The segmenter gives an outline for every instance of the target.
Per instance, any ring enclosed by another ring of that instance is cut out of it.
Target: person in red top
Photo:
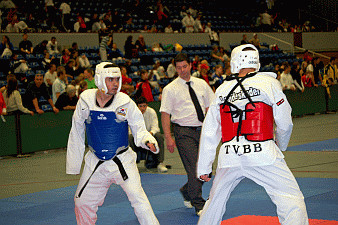
[[[126,67],[122,66],[120,68],[121,72],[122,82],[122,85],[121,92],[125,93],[129,95],[130,94],[135,90],[134,86],[132,84],[132,79],[127,75],[127,71]]]
[[[202,63],[200,66],[201,72],[200,70],[201,76],[202,80],[203,78],[209,85],[209,78],[208,74],[209,70],[209,66],[206,64]]]
[[[2,93],[0,91],[0,115],[6,115],[7,114],[6,109],[6,104],[3,97]]]
[[[148,102],[153,102],[154,100],[152,93],[152,87],[149,82],[149,75],[147,70],[141,70],[140,72],[141,82],[139,82],[136,86],[136,93],[140,93],[139,95],[144,97],[146,98]]]

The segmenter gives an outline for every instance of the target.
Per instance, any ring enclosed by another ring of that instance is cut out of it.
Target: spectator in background
[[[124,47],[125,53],[125,57],[126,59],[130,59],[133,58],[133,51],[135,48],[135,46],[132,40],[133,38],[133,36],[129,35],[126,40],[125,43]]]
[[[0,92],[0,115],[6,115],[7,113],[6,105],[2,92]]]
[[[208,33],[209,35],[210,40],[211,44],[219,45],[219,38],[217,32],[216,33],[213,29],[212,31],[212,26],[210,22],[208,22],[207,25],[204,30],[204,33]]]
[[[200,63],[200,59],[198,55],[196,55],[195,54],[194,59],[192,63],[192,70],[195,71],[197,70],[197,68]]]
[[[314,57],[313,60],[313,73],[314,79],[316,84],[322,84],[322,76],[321,72],[324,67],[324,65],[322,61],[321,62],[319,57]]]
[[[262,45],[261,47],[260,41],[257,34],[255,32],[253,35],[253,38],[249,40],[249,43],[254,45],[258,50],[261,49]]]
[[[6,56],[11,56],[13,53],[14,48],[13,45],[10,41],[9,37],[5,35],[4,35],[2,39],[2,41],[0,45],[0,52],[1,58],[5,57]]]
[[[190,33],[194,32],[194,19],[191,15],[190,11],[187,11],[186,14],[187,14],[182,20],[182,25],[185,29],[185,33]]]
[[[76,89],[73,85],[69,85],[66,87],[66,91],[60,95],[55,104],[55,107],[59,109],[60,111],[65,110],[75,110],[78,99],[76,95]]]
[[[296,89],[294,82],[294,81],[291,74],[290,73],[291,69],[290,65],[286,62],[284,64],[284,69],[282,73],[281,72],[280,82],[283,90],[291,90],[295,91]]]
[[[23,40],[19,43],[19,47],[20,53],[24,56],[26,56],[28,54],[32,54],[33,52],[33,47],[32,42],[28,40],[28,34],[24,33],[22,37],[23,37]]]
[[[105,23],[103,19],[99,19],[99,21],[93,23],[92,27],[91,25],[91,30],[92,32],[96,32],[100,33],[104,32],[108,30],[107,25]]]
[[[147,101],[145,97],[139,97],[135,102],[143,115],[144,120],[147,131],[155,138],[158,144],[160,150],[158,154],[148,153],[147,150],[136,146],[132,134],[129,134],[129,142],[132,148],[137,154],[137,163],[142,159],[142,155],[145,155],[146,160],[145,165],[147,169],[153,168],[157,168],[160,173],[163,173],[168,171],[164,164],[164,138],[160,131],[158,123],[158,118],[156,112],[153,108],[149,107]]]
[[[23,21],[19,21],[17,17],[17,14],[14,14],[12,18],[12,19],[7,26],[5,31],[11,33],[11,32],[18,33],[22,31],[26,31],[28,28],[27,24]]]
[[[161,2],[160,4],[158,1],[158,5],[157,9],[158,8],[156,13],[157,15],[157,24],[163,27],[167,27],[165,26],[169,23],[168,19],[168,15],[165,13],[164,12],[164,7]],[[159,29],[162,31],[163,31],[163,28]]]
[[[240,43],[241,43],[241,45],[245,44],[249,44],[249,41],[247,39],[247,35],[246,34],[243,34],[242,38],[243,37]]]
[[[305,72],[302,76],[302,78],[301,76],[302,82],[303,82],[305,87],[315,87],[313,86],[317,87],[319,85],[315,84],[315,83],[314,79],[313,74],[309,72]]]
[[[73,42],[72,45],[73,46],[69,49],[68,49],[71,53],[72,55],[75,51],[79,51],[79,48],[77,42]]]
[[[81,71],[85,69],[89,68],[93,65],[91,65],[89,60],[85,54],[83,53],[79,58],[78,56],[79,69],[80,67]]]
[[[261,17],[261,25],[263,32],[267,32],[272,31],[273,18],[272,17],[268,12],[266,9],[265,12],[260,15]]]
[[[312,56],[308,50],[305,50],[303,57],[304,61],[308,62],[311,61],[312,61],[313,57],[313,54]]]
[[[7,108],[7,113],[17,113],[20,111],[24,113],[34,115],[34,112],[24,107],[22,103],[22,99],[19,91],[18,90],[18,83],[16,77],[13,75],[8,75],[7,78],[7,86],[3,93],[4,100],[6,104]]]
[[[61,4],[59,9],[62,11],[62,25],[65,31],[70,32],[71,28],[71,20],[70,22],[71,16],[71,9],[69,4],[65,1],[64,0]]]
[[[292,78],[294,81],[295,86],[302,92],[304,92],[305,89],[304,84],[302,81],[300,73],[300,67],[298,62],[294,62],[291,67],[291,69],[290,73],[292,77]]]
[[[92,69],[88,68],[86,69],[85,69],[83,73],[88,86],[86,87],[89,89],[93,89],[97,88],[95,84],[94,73]]]
[[[48,43],[48,41],[47,40],[43,40],[43,41],[35,46],[33,50],[34,54],[43,54],[47,51],[47,47],[46,47]]]
[[[122,25],[122,20],[120,14],[119,16],[119,11],[116,9],[115,9],[111,16],[112,17],[111,22],[112,20],[111,24],[111,28],[113,31],[117,31],[120,30],[120,29]]]
[[[77,13],[77,22],[75,22],[74,26],[74,30],[75,32],[79,32],[83,33],[87,32],[87,29],[86,18],[84,18],[79,14],[81,13]]]
[[[154,100],[152,93],[152,87],[149,82],[149,75],[147,70],[142,69],[140,72],[141,82],[139,82],[136,86],[136,93],[140,93],[136,95],[136,99],[141,96],[145,97],[147,100],[147,102],[153,102]]]
[[[48,18],[48,23],[49,27],[55,26],[57,22],[56,8],[54,4],[53,0],[45,0],[45,10],[47,14]]]
[[[88,89],[88,83],[84,80],[80,82],[79,85],[79,89],[77,91],[77,96],[79,97],[82,92]]]
[[[122,58],[124,57],[122,52],[118,49],[116,43],[113,43],[112,46],[111,50],[109,47],[108,50],[108,59],[112,59],[121,57]]]
[[[44,57],[41,62],[45,70],[49,69],[50,65],[55,58],[54,56],[50,57],[50,54],[46,51],[45,50]]]
[[[28,17],[25,22],[26,22],[26,23],[28,27],[29,32],[35,32],[38,30],[36,29],[37,27],[38,22],[37,21],[33,15],[33,13],[29,13]]]
[[[46,46],[46,48],[50,55],[59,54],[58,46],[58,42],[56,41],[56,37],[52,37],[50,41],[49,40]]]
[[[57,69],[57,78],[54,82],[52,86],[52,97],[54,105],[55,103],[59,97],[63,92],[65,92],[66,87],[67,83],[67,80],[65,68],[63,66],[59,66]]]
[[[208,64],[202,63],[200,65],[200,76],[199,78],[203,79],[208,83],[206,84],[210,85],[211,76],[210,78],[209,73],[210,66],[209,68]]]
[[[152,49],[153,52],[163,52],[163,48],[162,48],[160,43],[154,43]]]
[[[225,64],[229,63],[228,64],[230,63],[230,58],[227,54],[226,49],[225,51],[224,47],[220,47],[219,49],[220,55],[223,59],[223,63]]]
[[[134,92],[135,88],[134,87],[132,84],[132,79],[128,76],[126,67],[122,66],[120,68],[121,72],[122,82],[121,92],[122,92],[129,95]]]
[[[225,78],[223,75],[223,66],[221,65],[216,65],[215,67],[215,71],[211,76],[210,86],[212,87],[213,91],[214,91],[224,82]]]
[[[174,78],[174,77],[176,74],[176,68],[174,62],[174,58],[172,58],[171,61],[172,62],[168,65],[166,73],[167,73],[167,77],[170,78]]]
[[[174,32],[172,27],[171,24],[168,24],[165,28],[164,32],[167,33],[173,33]]]
[[[111,34],[108,35],[103,37],[102,38],[102,39],[100,43],[99,51],[100,57],[102,62],[107,61],[107,49],[111,42],[112,42],[112,38],[113,39]]]
[[[44,111],[40,109],[39,101],[41,97],[42,97],[49,102],[48,103],[52,106],[54,113],[58,113],[59,111],[54,105],[54,104],[48,92],[48,90],[46,86],[43,81],[43,75],[41,74],[36,74],[35,77],[34,81],[33,81],[28,84],[26,92],[24,96],[24,106],[30,110],[35,110],[38,114],[42,114],[45,112]]]
[[[27,66],[27,61],[24,59],[18,59],[18,55],[15,53],[14,52],[11,58],[10,65],[10,71],[13,73],[20,73],[25,74],[29,69],[28,64]]]
[[[225,70],[224,77],[225,75],[225,79],[226,77],[231,75],[231,68],[229,64],[226,64],[224,67],[224,72]]]
[[[135,43],[135,46],[139,53],[140,52],[147,52],[147,47],[145,42],[144,39],[143,35],[139,35],[138,39]]]
[[[149,72],[149,82],[152,87],[160,89],[159,80],[160,82],[161,78],[158,72],[158,70],[157,70],[159,65],[155,64],[154,64],[152,69]]]
[[[202,15],[200,13],[195,20],[194,23],[194,32],[197,33],[203,32],[203,28],[201,23],[201,19]]]
[[[78,65],[76,65],[76,61],[74,59],[70,59],[67,63],[65,67],[64,66],[66,73],[66,79],[68,79],[67,77],[71,78],[69,79],[74,79],[77,75],[78,77],[80,70],[79,72]]]
[[[56,65],[54,64],[50,64],[49,66],[49,70],[45,73],[44,80],[44,82],[48,89],[50,95],[51,93],[52,95],[52,86],[54,82],[57,78]]]
[[[61,66],[65,66],[71,58],[71,53],[67,48],[62,51],[62,55],[60,59],[60,64]]]
[[[330,63],[326,65],[324,69],[324,75],[326,75],[327,79],[328,79],[330,84],[335,84],[338,78],[338,72],[337,65],[335,63],[336,59],[335,57],[331,57],[329,62]]]
[[[84,78],[85,80],[84,75],[82,72],[80,75],[79,73],[79,77],[78,75],[74,80],[72,80],[70,84],[73,84],[71,85],[75,86],[76,90],[76,95],[78,96],[80,85],[80,84],[83,80],[85,83]]]
[[[181,18],[185,18],[183,17],[187,16],[187,10],[185,5],[184,4],[181,8],[180,13]]]
[[[0,3],[0,9],[9,10],[7,9],[12,9],[16,8],[16,6],[13,2],[12,0],[2,0]]]
[[[224,60],[223,56],[219,50],[219,47],[217,45],[213,45],[212,48],[212,50],[210,54],[211,58],[211,62],[222,63],[224,62]]]

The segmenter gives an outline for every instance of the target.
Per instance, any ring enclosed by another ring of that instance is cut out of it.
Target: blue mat
[[[338,138],[334,139],[331,139],[323,141],[314,142],[300,145],[289,147],[288,146],[287,151],[338,151]]]
[[[76,224],[73,198],[76,186],[69,187],[34,193],[3,199],[0,200],[0,224],[23,225],[66,225]],[[157,217],[162,225],[188,225],[197,223],[198,218],[194,213],[194,209],[188,209],[183,206],[183,200],[179,192],[179,188],[186,182],[186,176],[182,175],[154,174],[141,174],[142,181],[144,189],[151,203]],[[338,220],[338,179],[308,178],[297,178],[300,187],[306,199],[308,214],[310,219],[315,219]],[[259,186],[250,180],[244,179],[236,188],[232,194],[227,206],[227,211],[223,219],[233,218],[242,215],[251,215],[276,216],[276,210],[274,205],[269,198],[264,189]],[[110,224],[123,224],[125,225],[138,224],[136,217],[125,194],[119,186],[112,185],[108,192],[103,206],[99,208],[97,225]],[[203,186],[203,195],[206,199],[212,184],[209,182]]]

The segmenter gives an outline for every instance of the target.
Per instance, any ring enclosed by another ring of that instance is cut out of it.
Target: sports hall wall
[[[295,38],[300,38],[301,46],[306,49],[314,51],[338,51],[338,32],[317,32],[297,33],[288,33],[257,33],[260,41],[269,44],[278,44],[280,49],[288,51],[290,50],[290,45],[278,41],[275,39],[279,39],[285,42],[291,43],[293,46]],[[193,44],[206,44],[210,43],[208,34],[202,33],[147,33],[113,33],[113,40],[117,45],[118,48],[123,51],[123,47],[128,35],[133,35],[133,41],[136,41],[139,35],[143,34],[146,44],[150,46],[155,43],[170,44],[178,43],[182,45]],[[94,46],[99,46],[99,37],[97,33],[29,33],[29,40],[32,41],[34,46],[44,40],[49,40],[54,36],[56,37],[60,47],[63,48],[70,47],[73,42],[78,42],[79,47]],[[243,34],[247,34],[249,40],[253,37],[253,33],[219,33],[220,45],[230,50],[229,44],[234,43],[240,43]],[[22,39],[22,34],[4,33],[1,35],[7,35],[10,39],[14,46],[18,47],[19,43]]]

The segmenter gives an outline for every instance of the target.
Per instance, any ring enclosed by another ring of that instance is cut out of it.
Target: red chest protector
[[[235,111],[231,110],[230,106],[226,104],[220,106],[221,125],[222,137],[222,143],[227,142],[232,140],[236,136],[245,136],[247,140],[252,141],[264,141],[273,139],[273,111],[272,107],[268,105],[263,102],[253,102],[253,104],[249,103],[246,105],[245,110],[241,110],[237,108]],[[239,117],[239,122],[233,122],[233,117]],[[242,120],[244,112],[245,114],[245,120]]]

